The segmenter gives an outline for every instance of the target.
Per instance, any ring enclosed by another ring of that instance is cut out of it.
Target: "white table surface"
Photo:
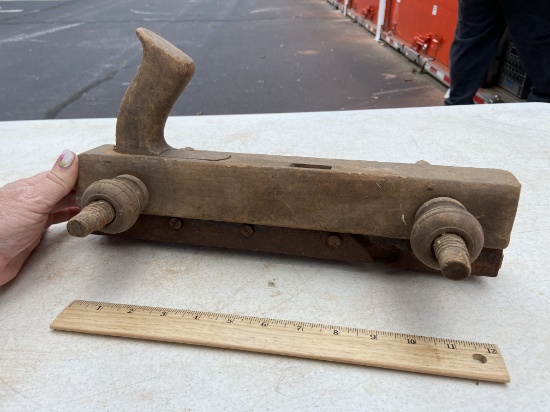
[[[394,271],[379,265],[359,265],[282,256],[91,236],[84,239],[72,238],[61,224],[51,228],[16,280],[0,288],[0,410],[298,410],[543,410],[550,405],[550,285],[548,281],[550,225],[549,221],[550,104],[505,104],[449,108],[445,107],[318,113],[170,118],[166,128],[167,141],[176,147],[190,146],[198,149],[413,163],[422,159],[434,164],[510,169],[523,185],[519,210],[500,274],[497,278],[475,278],[456,283],[435,275]],[[511,378],[507,385],[252,353],[52,331],[48,325],[72,299],[80,299],[210,311],[304,321],[493,343],[501,347]],[[115,119],[0,122],[0,185],[48,169],[65,147],[80,152],[114,141]]]

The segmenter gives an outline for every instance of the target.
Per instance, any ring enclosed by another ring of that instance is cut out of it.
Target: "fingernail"
[[[64,150],[57,160],[57,164],[61,167],[64,168],[68,168],[72,163],[74,159],[74,155],[71,151],[67,150]]]

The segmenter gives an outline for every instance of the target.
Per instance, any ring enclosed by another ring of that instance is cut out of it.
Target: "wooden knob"
[[[415,222],[411,232],[410,242],[413,252],[420,261],[431,268],[441,270],[444,276],[453,280],[462,280],[470,276],[471,270],[471,264],[479,255],[484,245],[484,235],[482,227],[476,218],[466,210],[464,206],[456,200],[451,198],[442,197],[433,199],[423,204],[418,210],[415,217]]]
[[[111,234],[123,232],[132,227],[147,204],[149,199],[149,193],[147,188],[141,180],[131,175],[122,175],[112,179],[106,179],[97,181],[91,184],[83,194],[81,202],[82,211],[67,223],[67,229],[72,236],[84,237],[95,231],[100,231]]]

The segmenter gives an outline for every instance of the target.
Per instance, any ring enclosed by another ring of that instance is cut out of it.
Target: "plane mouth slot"
[[[313,169],[317,169],[328,170],[332,169],[332,166],[328,165],[309,164],[299,163],[294,163],[290,164],[290,167],[302,168]]]

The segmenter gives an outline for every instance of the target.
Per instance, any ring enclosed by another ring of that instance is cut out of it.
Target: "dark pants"
[[[459,16],[455,35],[450,54],[450,75],[451,79],[450,96],[445,101],[446,105],[472,104],[474,95],[486,76],[504,31],[507,25],[518,52],[520,58],[533,85],[527,101],[550,102],[550,0],[459,0]]]

